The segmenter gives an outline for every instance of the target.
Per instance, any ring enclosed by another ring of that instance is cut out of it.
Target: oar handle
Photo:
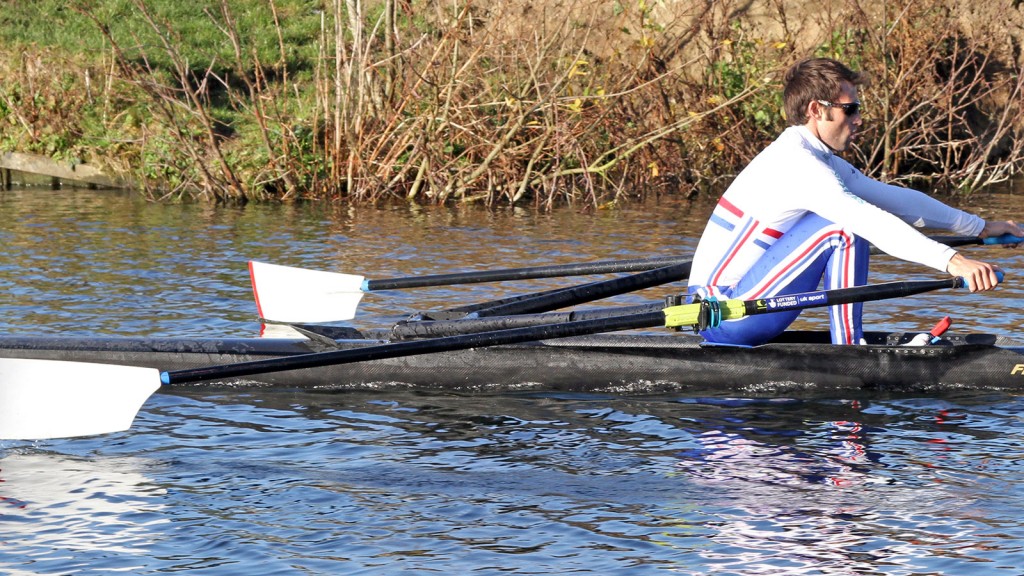
[[[980,239],[980,243],[986,245],[1009,244],[1019,244],[1024,243],[1024,237],[1016,236],[1009,233],[997,236],[992,236]]]
[[[958,277],[954,279],[960,283],[956,285],[955,284],[954,288],[964,288],[969,287],[969,283],[967,279],[962,277]],[[1005,276],[1003,270],[996,270],[997,283],[1002,283]]]

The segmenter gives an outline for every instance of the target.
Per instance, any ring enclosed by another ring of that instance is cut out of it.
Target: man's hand
[[[980,238],[984,238],[998,236],[1005,234],[1009,234],[1015,236],[1020,237],[1024,236],[1024,229],[1019,226],[1012,220],[1006,221],[996,221],[986,222],[985,226],[979,236]],[[1006,244],[1005,247],[1016,248],[1019,244]]]
[[[985,291],[993,289],[999,282],[995,272],[1000,268],[991,264],[966,258],[957,252],[950,260],[947,266],[947,271],[955,277],[961,277],[967,280],[971,292]],[[998,232],[1002,234],[1007,232]]]

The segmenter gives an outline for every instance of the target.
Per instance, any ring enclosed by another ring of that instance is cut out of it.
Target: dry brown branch
[[[1008,25],[979,17],[968,31],[954,0],[893,0],[885,3],[820,1],[808,12],[781,0],[652,3],[592,0],[540,3],[523,0],[413,0],[332,0],[324,5],[312,78],[289,68],[283,30],[287,14],[267,0],[277,31],[277,55],[257,52],[251,32],[240,28],[224,1],[209,15],[232,50],[225,64],[210,59],[198,67],[183,57],[171,23],[159,21],[135,0],[140,16],[156,34],[165,70],[156,69],[132,38],[108,38],[118,74],[150,97],[155,118],[141,145],[155,176],[174,174],[173,195],[204,195],[214,199],[319,198],[360,201],[479,202],[489,205],[530,203],[542,209],[566,202],[595,207],[656,190],[685,195],[718,192],[783,126],[779,96],[781,72],[796,60],[812,54],[836,57],[869,72],[875,82],[864,91],[866,131],[850,159],[867,173],[893,182],[969,192],[1013,175],[1024,162],[1020,107],[1024,73],[1012,53],[996,44]],[[43,133],[32,109],[4,87],[0,102],[20,130]],[[231,103],[232,115],[246,117],[244,136],[219,123],[212,95]]]

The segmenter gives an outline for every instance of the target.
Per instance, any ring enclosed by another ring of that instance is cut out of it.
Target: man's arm
[[[950,206],[920,191],[878,181],[865,175],[843,159],[836,156],[831,159],[837,173],[851,193],[880,208],[895,215],[905,222],[917,228],[931,228],[948,230],[956,234],[973,236],[979,235],[986,221],[977,216]]]

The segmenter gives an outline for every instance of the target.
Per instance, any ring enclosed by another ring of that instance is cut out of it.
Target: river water
[[[78,439],[0,443],[0,574],[244,574],[655,574],[1021,574],[1024,552],[1021,397],[1007,392],[808,398],[749,398],[720,395],[609,396],[530,393],[476,396],[405,392],[324,394],[285,390],[208,388],[155,394],[127,432]],[[245,264],[249,259],[380,277],[667,255],[690,252],[711,206],[663,202],[593,214],[564,210],[546,216],[508,210],[279,206],[157,206],[114,191],[27,189],[0,192],[0,334],[251,336],[259,331]],[[941,292],[867,306],[867,325],[884,330],[923,330],[948,313],[958,328],[1021,337],[1024,251],[967,248],[1002,265],[1009,279],[996,293]],[[374,325],[383,319],[583,281],[551,279],[366,295],[356,325]],[[879,257],[872,263],[872,281],[937,277],[933,271]],[[1024,201],[1012,193],[981,197],[971,211],[1024,219]],[[672,290],[666,287],[618,297],[612,303],[643,303]],[[823,327],[824,314],[807,312],[798,327]]]

